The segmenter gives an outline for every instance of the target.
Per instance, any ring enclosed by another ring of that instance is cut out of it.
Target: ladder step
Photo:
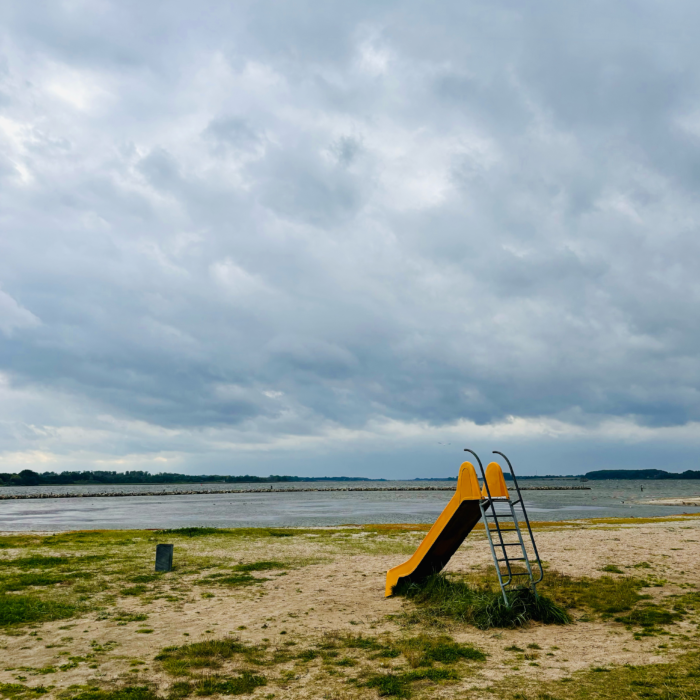
[[[496,570],[501,590],[505,598],[505,605],[509,604],[506,593],[519,585],[531,585],[533,589],[542,580],[544,573],[529,520],[524,499],[514,474],[512,466],[504,454],[496,451],[495,454],[502,455],[507,462],[514,482],[508,486],[508,497],[493,495],[489,493],[479,500],[479,505]],[[504,541],[505,533],[517,533],[517,541]],[[527,577],[528,581],[518,584],[513,580],[517,577]],[[540,568],[537,575],[533,574],[532,563]],[[527,570],[513,573],[513,566]],[[481,467],[482,476],[486,482],[485,470]],[[520,547],[520,550],[508,550],[508,547]],[[524,536],[521,529],[526,527],[527,531]],[[522,512],[514,510],[518,505]],[[510,556],[511,553],[520,556]]]

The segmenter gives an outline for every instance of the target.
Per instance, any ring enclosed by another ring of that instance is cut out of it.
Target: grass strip
[[[670,663],[600,668],[577,672],[571,676],[557,681],[538,680],[536,686],[527,687],[522,676],[515,678],[506,678],[489,688],[489,694],[495,697],[507,697],[516,700],[619,700],[623,698],[631,700],[700,700],[700,652],[691,652]],[[517,687],[521,691],[513,694],[513,687]]]
[[[645,585],[645,581],[632,577],[620,577],[604,576],[597,578],[574,578],[555,572],[547,572],[543,583],[538,587],[541,591],[555,599],[557,603],[567,608],[587,608],[604,616],[608,616],[630,610],[636,606],[640,601],[650,598],[640,592]]]
[[[72,617],[78,612],[78,606],[60,601],[49,600],[30,595],[7,595],[0,592],[0,627],[30,623],[42,622]]]
[[[242,655],[248,660],[257,661],[263,650],[258,647],[248,645],[231,636],[221,639],[207,640],[180,646],[166,647],[154,658],[159,661],[166,672],[174,676],[188,676],[193,669],[215,669],[221,666],[222,661],[230,659],[237,655]]]
[[[233,565],[232,570],[238,572],[264,571],[271,570],[279,570],[288,568],[286,564],[278,561],[259,561],[246,564]]]
[[[232,677],[210,676],[190,681],[183,681],[175,683],[171,688],[169,694],[169,699],[182,698],[192,695],[201,696],[224,695],[240,695],[253,693],[256,688],[266,685],[267,681],[265,676],[247,671],[242,671],[238,676]]]
[[[50,691],[43,686],[35,686],[33,687],[18,683],[0,683],[0,696],[14,700],[27,700],[31,698],[36,698],[46,694]]]
[[[64,693],[60,697],[72,700],[163,700],[151,687],[145,686],[124,686],[120,688],[104,689],[93,687],[82,690],[76,694]]]
[[[417,681],[428,680],[435,682],[439,682],[459,679],[459,675],[451,669],[434,669],[430,668],[399,673],[370,674],[366,681],[357,684],[369,688],[375,688],[380,696],[411,698],[411,684]]]
[[[484,652],[470,644],[461,644],[446,636],[433,637],[426,635],[420,635],[416,637],[396,641],[395,648],[402,652],[412,667],[427,667],[432,666],[434,662],[450,665],[462,660],[473,661],[485,661],[487,656]]]

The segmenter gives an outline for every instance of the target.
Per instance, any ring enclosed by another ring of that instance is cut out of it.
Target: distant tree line
[[[60,473],[50,472],[39,473],[26,469],[16,474],[0,474],[0,486],[82,485],[98,484],[113,485],[194,483],[264,483],[326,481],[369,481],[369,479],[350,477],[305,477],[272,475],[267,477],[250,476],[188,475],[169,473],[151,474],[145,471],[116,472],[112,471],[65,471]]]
[[[0,486],[86,485],[94,484],[109,485],[162,484],[189,483],[271,483],[326,481],[384,481],[384,479],[372,479],[356,477],[307,477],[276,475],[265,477],[246,475],[239,476],[223,475],[188,475],[169,473],[152,474],[146,471],[129,471],[125,472],[105,471],[72,471],[39,473],[26,469],[16,474],[0,473]],[[611,480],[632,479],[655,480],[680,479],[700,479],[700,471],[688,470],[682,473],[670,473],[660,469],[626,470],[618,469],[592,471],[585,474],[586,478],[592,480]],[[505,473],[505,478],[510,480],[510,473]],[[418,481],[426,481],[434,479],[414,479]],[[446,482],[457,477],[446,477]],[[557,478],[549,475],[541,478]],[[520,478],[538,478],[530,476]]]
[[[644,480],[688,479],[700,479],[700,471],[687,470],[681,473],[670,473],[663,470],[655,469],[631,470],[599,470],[586,473],[585,477],[591,480],[625,480],[629,479]]]

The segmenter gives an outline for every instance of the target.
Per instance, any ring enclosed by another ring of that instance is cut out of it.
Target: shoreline
[[[304,532],[343,531],[360,533],[365,532],[400,533],[427,533],[433,525],[433,521],[422,523],[400,522],[392,523],[348,523],[340,525],[297,525],[213,527],[200,526],[205,529],[212,529],[214,535],[241,532],[251,533],[275,531]],[[667,515],[628,517],[574,518],[563,520],[531,520],[530,524],[533,530],[572,530],[605,527],[634,527],[667,523],[692,522],[700,518],[700,512]],[[177,528],[122,528],[109,527],[92,529],[82,528],[63,530],[40,529],[34,530],[14,530],[0,529],[0,537],[33,536],[41,537],[81,533],[147,533],[152,534],[167,533],[178,534],[177,530],[187,530],[189,527]],[[474,534],[483,533],[484,527],[483,522],[478,522],[474,528]],[[525,520],[519,520],[521,527],[525,527]]]

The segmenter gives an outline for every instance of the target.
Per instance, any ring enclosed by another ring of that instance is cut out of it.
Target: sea
[[[0,489],[0,495],[80,493],[81,497],[0,500],[0,531],[59,531],[93,529],[166,529],[198,526],[221,527],[304,527],[391,523],[433,523],[451,497],[449,491],[334,491],[339,488],[412,488],[427,486],[455,488],[455,481],[438,482],[395,481],[361,482],[311,482],[291,484],[183,484],[173,485],[6,487]],[[581,482],[563,479],[524,479],[520,486],[585,486],[590,490],[564,490],[522,491],[528,514],[532,521],[555,521],[615,517],[638,518],[700,512],[700,506],[666,506],[643,503],[655,498],[688,498],[700,496],[700,481],[684,480],[643,481],[632,480]],[[142,493],[138,496],[96,497],[93,493]],[[186,494],[185,491],[207,491],[203,494]],[[236,493],[221,493],[232,488],[241,489]]]

